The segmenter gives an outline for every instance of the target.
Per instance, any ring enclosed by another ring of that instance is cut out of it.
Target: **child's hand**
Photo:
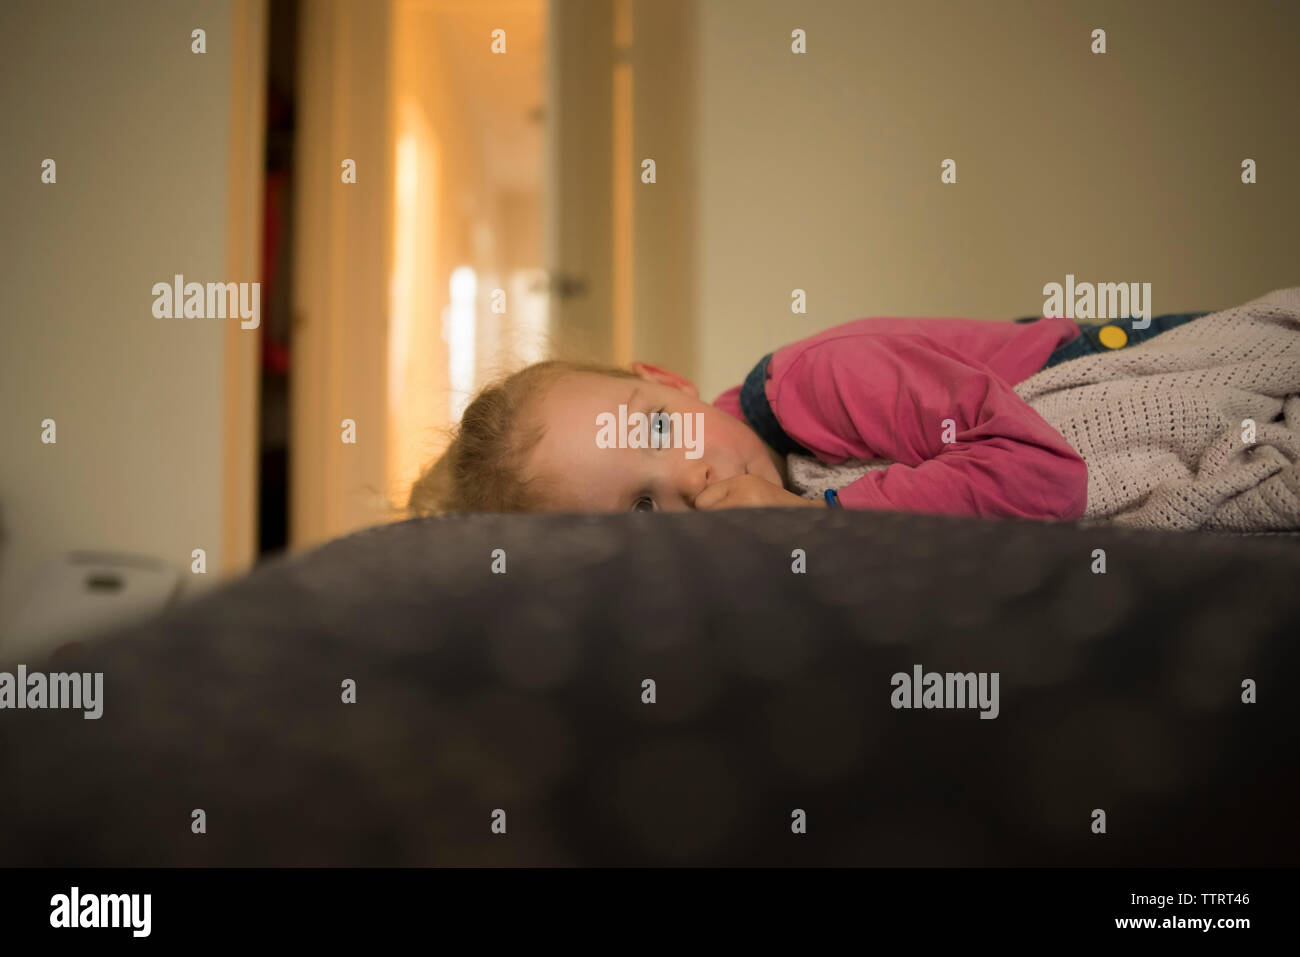
[[[805,499],[756,475],[747,473],[714,483],[702,491],[695,499],[694,508],[701,510],[747,507],[827,507],[825,501]]]

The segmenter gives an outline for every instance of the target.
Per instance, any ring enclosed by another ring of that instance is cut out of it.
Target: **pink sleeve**
[[[838,491],[841,504],[848,509],[884,509],[951,514],[1073,520],[1084,514],[1087,498],[1087,467],[1076,451],[1002,380],[981,363],[965,359],[921,337],[905,334],[885,334],[828,340],[805,349],[770,383],[772,408],[783,428],[795,440],[834,464],[852,458],[883,458],[898,463],[866,475]],[[946,424],[951,442],[943,442]]]

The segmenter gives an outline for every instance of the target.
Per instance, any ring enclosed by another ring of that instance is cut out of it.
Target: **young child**
[[[554,511],[580,512],[659,511],[775,506],[896,510],[978,516],[1073,520],[1084,514],[1089,473],[1082,457],[1012,389],[1045,367],[1091,352],[1132,345],[1200,314],[1156,317],[1146,331],[1083,326],[1064,318],[1030,318],[1009,322],[956,319],[869,318],[838,325],[764,356],[745,380],[706,405],[690,380],[647,363],[635,362],[630,369],[556,360],[534,364],[483,390],[468,406],[447,450],[413,485],[408,506],[411,513]],[[693,457],[669,436],[656,447],[603,447],[597,440],[600,418],[618,415],[620,404],[659,423],[690,420],[700,428],[700,451]],[[788,454],[806,454],[828,463],[874,458],[893,462],[813,501],[789,491]]]

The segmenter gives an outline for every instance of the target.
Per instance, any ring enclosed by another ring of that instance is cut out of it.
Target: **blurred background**
[[[1045,282],[1150,281],[1154,313],[1220,309],[1297,282],[1300,127],[1296,122],[1298,5],[1287,2],[960,2],[933,0],[224,0],[7,0],[0,9],[3,318],[0,334],[0,657],[50,649],[87,627],[135,617],[241,573],[267,557],[400,517],[408,488],[474,392],[493,377],[550,354],[657,363],[692,377],[708,400],[739,381],[767,350],[865,315],[958,316],[999,320],[1041,312]],[[261,321],[154,318],[152,286],[178,274],[197,282],[261,282]],[[1257,161],[1258,183],[1241,183],[1242,159]],[[939,183],[943,160],[956,161],[957,184]],[[806,291],[807,313],[791,312],[793,290]],[[1106,30],[1106,53],[1093,53],[1095,29]],[[792,52],[794,30],[805,31],[806,53]],[[42,181],[45,159],[57,161],[55,182]]]

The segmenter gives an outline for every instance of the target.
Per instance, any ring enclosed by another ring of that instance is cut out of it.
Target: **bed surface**
[[[1300,706],[1291,683],[1300,670],[1300,539],[1164,533],[879,513],[785,509],[599,516],[468,516],[414,520],[358,533],[297,557],[283,558],[151,622],[105,636],[55,664],[27,661],[27,667],[105,673],[103,718],[65,711],[0,711],[0,860],[10,865],[854,864],[871,865],[1294,865],[1300,840],[1296,735]],[[999,714],[891,707],[891,675],[924,670],[999,673]],[[1241,703],[1245,678],[1258,682],[1258,704]],[[190,832],[194,808],[206,811],[207,834]],[[807,834],[791,833],[794,810],[807,812]],[[1107,833],[1092,833],[1094,808],[1106,811]],[[343,680],[356,681],[356,704],[341,702]],[[656,704],[642,703],[644,679],[655,680]],[[504,549],[506,574],[493,574],[493,549]],[[792,574],[793,549],[805,553],[806,574]],[[506,834],[492,833],[495,810],[506,811]],[[1105,549],[1107,573],[1094,575],[1095,549]]]

